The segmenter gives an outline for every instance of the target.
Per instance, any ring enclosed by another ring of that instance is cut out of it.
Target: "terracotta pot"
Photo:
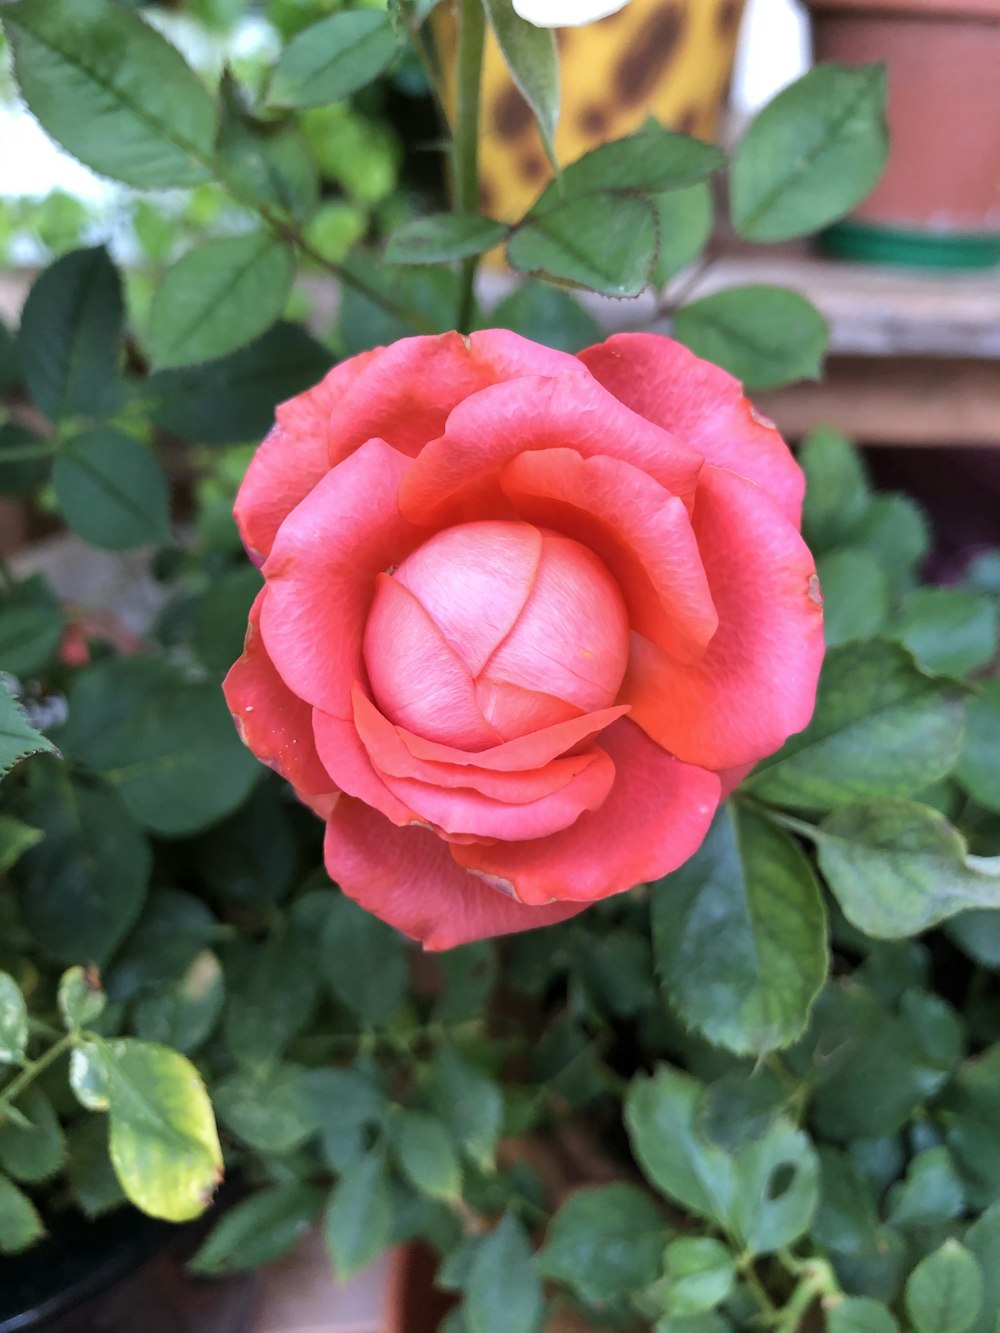
[[[805,0],[812,14],[816,60],[854,64],[886,62],[889,88],[888,117],[891,145],[889,164],[880,182],[848,222],[827,233],[827,248],[855,257],[964,267],[1000,262],[1000,0]]]
[[[652,115],[667,126],[709,140],[715,136],[726,101],[745,0],[631,0],[623,9],[599,22],[558,31],[562,106],[555,144],[559,162],[568,163],[598,144],[634,132]],[[551,174],[530,110],[511,80],[493,35],[488,37],[483,74],[483,137],[480,151],[482,210],[507,222],[522,217]],[[435,10],[436,32],[445,68],[454,81],[455,22],[450,4]]]

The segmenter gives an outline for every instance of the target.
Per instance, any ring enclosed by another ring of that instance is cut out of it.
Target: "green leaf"
[[[384,258],[388,264],[422,264],[446,262],[481,254],[504,240],[508,231],[507,225],[487,217],[440,213],[419,218],[405,224],[392,233],[386,246]]]
[[[924,586],[906,596],[893,629],[925,671],[960,676],[991,663],[997,651],[998,621],[996,607],[989,596],[966,589]]]
[[[46,665],[58,646],[63,633],[64,619],[58,603],[48,584],[41,575],[34,575],[14,585],[5,596],[0,596],[0,669],[19,676],[30,675],[41,670]]]
[[[877,1201],[873,1190],[853,1160],[845,1153],[824,1144],[819,1150],[821,1180],[820,1201],[810,1231],[811,1238],[819,1245],[840,1255],[864,1256],[879,1248],[879,1219]]]
[[[26,1123],[0,1118],[0,1169],[22,1183],[37,1183],[51,1178],[63,1165],[66,1159],[66,1140],[50,1101],[37,1085],[32,1085],[17,1099],[16,1108]]]
[[[876,557],[889,581],[894,595],[904,591],[914,576],[917,566],[929,551],[931,542],[928,524],[918,505],[907,496],[899,494],[879,494],[872,497],[848,533],[849,544],[866,548]]]
[[[938,812],[914,802],[884,800],[843,807],[825,819],[815,832],[819,864],[848,919],[867,934],[880,939],[899,939],[919,933],[956,913],[974,907],[1000,907],[1000,861],[969,857],[961,834]]]
[[[104,777],[117,789],[130,814],[144,827],[163,836],[185,835],[212,824],[239,807],[260,775],[259,766],[240,742],[216,682],[188,680],[166,662],[150,659],[131,659],[104,663],[78,675],[70,691],[70,720],[59,737],[67,755]]]
[[[201,899],[181,890],[158,888],[151,893],[139,921],[118,953],[107,974],[107,986],[113,1001],[127,1002],[143,994],[159,995],[182,975],[216,932],[217,924],[212,913]]]
[[[827,648],[832,648],[861,639],[871,638],[884,629],[889,616],[889,588],[884,572],[876,559],[869,551],[847,547],[820,556],[817,560],[817,570],[824,601],[824,631]]]
[[[547,210],[541,217],[530,216],[512,234],[506,248],[508,262],[521,271],[620,297],[637,296],[648,283],[656,252],[656,218],[651,203],[639,197],[606,193],[570,201]]]
[[[964,1190],[948,1150],[942,1146],[928,1149],[914,1157],[908,1166],[906,1178],[892,1194],[888,1215],[889,1222],[902,1228],[939,1225],[961,1215],[965,1207]]]
[[[460,1023],[479,1017],[487,1006],[497,982],[498,964],[497,954],[492,941],[479,941],[442,952],[438,960],[442,976],[442,987],[434,1006],[434,1020],[447,1025]]]
[[[674,276],[698,257],[710,237],[713,220],[713,207],[711,191],[706,183],[699,183],[686,188],[669,190],[655,195],[652,201],[657,214],[659,239],[659,250],[652,274],[653,286],[662,287]]]
[[[503,1097],[499,1084],[448,1046],[441,1046],[435,1053],[430,1066],[430,1094],[437,1112],[448,1126],[456,1142],[471,1161],[485,1171],[492,1169],[503,1120]]]
[[[219,960],[210,950],[204,950],[196,956],[185,973],[164,992],[138,1001],[132,1014],[136,1033],[143,1040],[169,1046],[187,1055],[198,1049],[212,1033],[221,1015],[225,999],[225,980]]]
[[[300,128],[291,121],[269,122],[255,119],[243,107],[239,90],[227,70],[221,84],[223,117],[217,145],[216,166],[219,175],[238,197],[299,220],[307,219],[318,206],[320,193],[317,169]]]
[[[227,954],[227,984],[229,993],[223,1027],[225,1038],[238,1064],[246,1066],[264,1066],[281,1055],[289,1043],[312,1019],[319,996],[319,980],[313,966],[303,966],[304,944],[299,932],[287,930],[261,942],[243,941]]]
[[[905,1291],[906,1311],[917,1333],[967,1333],[976,1319],[982,1304],[982,1279],[976,1259],[956,1240],[951,1239],[919,1263],[908,1279]]]
[[[349,356],[418,332],[444,332],[453,327],[458,298],[458,275],[453,269],[432,266],[402,267],[379,266],[367,256],[359,253],[346,262],[345,267],[390,302],[392,313],[347,283],[343,285],[337,330],[337,347],[341,355]]]
[[[815,712],[808,727],[788,740],[781,750],[761,765],[745,783],[745,789],[768,803],[808,810],[826,810],[871,797],[904,796],[919,792],[947,775],[957,760],[962,734],[963,704],[955,691],[922,675],[906,652],[893,644],[876,640],[835,648],[827,655],[821,675]]]
[[[739,1054],[761,1053],[789,1043],[805,1028],[811,1003],[825,979],[827,965],[825,916],[818,886],[807,861],[792,841],[755,813],[723,806],[698,854],[657,886],[652,897],[653,948],[657,970],[671,1000],[683,1018],[709,1040]]]
[[[541,1317],[543,1301],[541,1286],[529,1239],[521,1223],[509,1211],[480,1245],[473,1259],[466,1286],[466,1316],[470,1333],[495,1333],[501,1327],[505,1333],[535,1333]]]
[[[42,842],[26,854],[21,863],[22,909],[26,926],[44,952],[62,963],[104,963],[116,949],[138,916],[146,896],[152,860],[148,842],[134,826],[115,794],[104,787],[61,782],[47,785],[31,798],[30,820],[46,834]]]
[[[143,22],[136,13],[103,0],[22,0],[3,9],[15,59],[15,76],[27,104],[44,129],[69,152],[97,172],[142,189],[194,186],[206,180],[216,129],[215,109],[206,88],[166,39]]]
[[[41,841],[43,835],[40,831],[10,816],[0,813],[0,875],[6,874],[20,859],[24,853]],[[2,709],[2,699],[0,699],[0,709]]]
[[[120,1039],[81,1046],[77,1051],[100,1068],[106,1085],[110,1122],[109,1153],[125,1193],[134,1204],[148,1214],[175,1222],[190,1220],[205,1210],[222,1176],[222,1159],[211,1105],[198,1071],[186,1058],[166,1048],[132,1039]]]
[[[29,1198],[8,1179],[0,1174],[0,1254],[17,1254],[27,1249],[44,1235],[44,1227],[37,1211]]]
[[[416,1110],[404,1110],[399,1113],[394,1126],[395,1146],[400,1166],[404,1174],[417,1189],[433,1198],[453,1200],[459,1197],[461,1190],[461,1169],[454,1143],[444,1123],[435,1116]]]
[[[344,896],[331,897],[321,944],[328,983],[335,996],[365,1023],[371,1025],[383,1024],[402,1001],[408,984],[408,972],[404,942],[397,933]]]
[[[735,152],[730,174],[731,214],[734,227],[743,238],[759,242],[783,240],[812,233],[850,211],[870,192],[882,172],[889,148],[885,123],[886,75],[881,65],[849,66],[823,63],[778,94],[754,119]]]
[[[15,337],[5,323],[0,319],[0,392],[5,392],[19,382],[21,374],[19,352]]]
[[[267,1186],[243,1200],[224,1213],[188,1264],[189,1270],[201,1276],[217,1277],[254,1269],[273,1262],[291,1250],[307,1231],[311,1223],[322,1211],[324,1196],[322,1189],[294,1180]]]
[[[399,46],[388,15],[384,11],[347,9],[330,15],[297,34],[283,50],[273,73],[267,96],[268,105],[275,107],[308,108],[342,100],[374,80],[390,64]]]
[[[981,805],[990,810],[1000,812],[1000,764],[996,761],[1000,751],[1000,681],[988,681],[981,684],[967,702],[965,735],[955,774],[962,787]]]
[[[290,291],[295,264],[292,248],[263,231],[241,236],[211,240],[187,254],[169,269],[154,297],[150,315],[148,340],[151,359],[157,371],[223,356],[250,342],[279,318]]]
[[[960,1171],[970,1206],[983,1208],[991,1205],[1000,1193],[1000,1145],[997,1140],[996,1127],[1000,1109],[1000,1046],[994,1045],[977,1058],[965,1062],[941,1098],[937,1112],[945,1134],[945,1140]]]
[[[0,494],[11,496],[28,496],[43,486],[48,478],[52,463],[51,445],[42,440],[39,436],[13,423],[4,423],[0,428]],[[27,449],[38,451],[38,457],[17,457]]]
[[[85,968],[77,965],[64,972],[60,979],[58,989],[58,1005],[65,1027],[73,1032],[89,1025],[104,1011],[107,997],[101,987],[100,977],[95,968]]]
[[[28,1039],[28,1017],[26,1004],[21,991],[14,978],[5,972],[0,972],[0,1064],[19,1064],[25,1056]]]
[[[537,1258],[541,1275],[569,1285],[580,1299],[592,1305],[612,1301],[648,1286],[659,1275],[668,1229],[660,1210],[645,1191],[625,1181],[577,1191],[563,1203],[549,1225],[543,1249]]]
[[[205,364],[161,372],[152,376],[142,385],[142,396],[155,423],[190,442],[218,445],[258,440],[271,428],[276,406],[316,385],[330,369],[331,354],[299,325],[280,322],[262,336],[229,356]]]
[[[736,1266],[734,1257],[725,1245],[709,1237],[681,1237],[667,1245],[665,1257],[667,1283],[665,1297],[667,1306],[672,1316],[683,1317],[701,1314],[715,1308],[728,1296],[736,1276]]]
[[[648,1079],[640,1075],[632,1081],[626,1097],[625,1118],[633,1149],[646,1176],[666,1195],[685,1208],[723,1228],[742,1247],[754,1254],[770,1253],[787,1246],[807,1231],[818,1202],[818,1159],[806,1136],[783,1120],[775,1121],[763,1136],[745,1144],[732,1154],[700,1138],[695,1121],[702,1087],[691,1077],[664,1066]]]
[[[53,421],[80,415],[99,418],[111,415],[120,407],[123,395],[119,374],[123,316],[122,294],[118,274],[103,247],[73,251],[53,263],[34,281],[24,306],[19,339],[24,383],[36,405]],[[39,0],[24,0],[24,4],[37,5]]]
[[[829,427],[818,427],[805,438],[798,453],[798,460],[806,476],[806,489],[803,507],[802,531],[813,552],[821,553],[849,543],[851,530],[864,514],[869,504],[870,488],[863,459],[859,450],[837,431]]]
[[[68,439],[57,453],[52,476],[56,497],[68,525],[87,542],[106,550],[128,550],[169,539],[169,497],[166,478],[152,450],[133,438],[110,427],[100,427]]]
[[[824,319],[810,302],[790,289],[758,284],[722,290],[680,308],[673,319],[677,338],[697,354],[724,367],[751,389],[762,390],[798,380],[819,378],[828,339],[828,329]]]
[[[557,164],[554,143],[560,108],[559,62],[554,31],[534,26],[519,16],[506,0],[483,0],[485,12],[512,80],[534,115],[547,154],[552,164]]]
[[[752,1070],[734,1069],[707,1085],[699,1103],[696,1121],[699,1133],[707,1142],[732,1152],[748,1141],[763,1136],[782,1113],[788,1099],[788,1089],[769,1068],[758,1063]]]
[[[34,754],[55,751],[55,745],[31,725],[5,687],[4,683],[0,680],[0,777],[5,776],[17,763]],[[26,845],[30,846],[35,839],[31,838]]]
[[[310,1069],[301,1076],[299,1092],[308,1113],[318,1127],[324,1158],[334,1170],[343,1173],[364,1155],[369,1132],[383,1128],[386,1122],[388,1104],[385,1095],[368,1072],[358,1068],[342,1069]]]
[[[636,133],[598,146],[571,163],[546,189],[530,210],[529,218],[537,218],[555,210],[566,203],[612,192],[651,194],[680,190],[701,182],[724,163],[724,156],[718,148],[682,134],[676,134],[651,120]]]
[[[899,1327],[891,1312],[881,1303],[865,1297],[853,1297],[845,1300],[831,1309],[827,1316],[827,1333],[898,1333]]]
[[[282,1064],[267,1068],[240,1069],[213,1088],[213,1098],[222,1122],[245,1143],[265,1154],[285,1154],[300,1146],[315,1132],[317,1126],[311,1105],[305,1094],[302,1080],[305,1071],[298,1065]]]
[[[262,588],[262,580],[256,568],[252,566],[237,568],[211,584],[197,601],[192,623],[190,643],[202,664],[220,679],[224,677],[230,666],[242,654],[247,628],[249,611],[255,598]]]
[[[380,1153],[372,1152],[351,1163],[344,1171],[332,1194],[325,1221],[325,1234],[337,1279],[343,1283],[367,1266],[391,1241],[393,1220],[392,1200],[383,1159]]]
[[[539,341],[548,346],[574,353],[601,339],[601,329],[597,322],[569,292],[542,282],[526,281],[489,313],[488,326],[504,328]]]
[[[87,1217],[93,1219],[127,1202],[109,1157],[107,1125],[103,1118],[98,1116],[84,1116],[67,1127],[68,1151],[67,1174],[73,1198]]]
[[[964,1244],[978,1262],[983,1280],[983,1299],[980,1314],[969,1333],[997,1333],[996,1313],[1000,1308],[1000,1205],[994,1204],[969,1228],[964,1237]]]

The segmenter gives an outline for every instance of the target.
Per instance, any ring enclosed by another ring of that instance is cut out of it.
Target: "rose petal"
[[[583,458],[571,449],[552,449],[521,454],[501,470],[500,485],[521,516],[568,534],[598,554],[616,580],[627,605],[631,626],[669,652],[685,660],[698,660],[717,628],[718,620],[686,507],[646,473],[628,463],[608,457]]]
[[[603,386],[629,408],[673,433],[701,452],[709,462],[746,476],[768,492],[797,526],[800,520],[805,478],[774,425],[755,410],[735,378],[666,336],[624,332],[580,353],[580,359]]]
[[[300,698],[337,716],[350,717],[350,691],[355,680],[364,677],[362,646],[365,622],[374,591],[376,573],[400,562],[425,535],[402,519],[395,500],[400,480],[412,463],[381,440],[371,440],[324,477],[282,523],[263,571],[269,588],[261,616],[261,630],[267,652],[284,681]]]
[[[546,764],[557,756],[566,753],[596,736],[614,721],[628,713],[628,704],[583,715],[535,731],[486,750],[469,752],[431,742],[402,728],[396,728],[401,741],[416,758],[457,765],[466,764],[498,771],[517,771]]]
[[[353,693],[354,718],[358,733],[374,765],[380,774],[398,778],[410,778],[448,788],[470,788],[489,798],[515,804],[524,804],[538,799],[560,788],[592,762],[593,749],[554,759],[538,767],[520,770],[503,770],[476,767],[473,763],[456,764],[417,758],[404,744],[398,728],[385,717],[357,685]]]
[[[335,366],[316,387],[278,406],[276,410],[276,424],[254,454],[236,497],[234,512],[241,537],[250,556],[258,566],[266,559],[279,526],[291,510],[306,496],[329,469],[329,419],[334,404],[379,353],[375,351],[361,354]]]
[[[418,828],[399,829],[359,802],[341,797],[328,822],[324,857],[328,872],[350,898],[386,922],[434,950],[451,948],[465,943],[561,922],[579,913],[585,905],[574,904],[530,908],[513,901],[457,867],[446,846],[432,832]]]
[[[381,573],[376,581],[377,590],[364,632],[364,655],[375,701],[390,720],[431,740],[465,749],[478,749],[495,745],[501,737],[480,711],[474,684],[466,665],[451,647],[425,609],[412,593],[394,578]]]
[[[505,742],[524,737],[585,715],[585,710],[573,703],[542,691],[533,690],[512,683],[480,677],[475,683],[475,693],[478,706],[489,724]]]
[[[512,377],[527,375],[580,375],[580,364],[574,357],[549,349],[504,330],[487,330],[464,338],[457,333],[407,338],[380,350],[332,407],[329,424],[330,464],[336,463],[370,438],[382,438],[403,453],[414,457],[428,441],[442,434],[450,410],[477,391]]]
[[[811,718],[824,647],[821,603],[813,558],[792,523],[759,487],[729,471],[707,466],[699,483],[693,522],[719,617],[719,628],[702,661],[692,664],[679,663],[636,634],[620,699],[633,705],[632,719],[665,748],[687,762],[718,770],[753,762],[775,751],[789,735],[801,730]]]
[[[240,737],[257,758],[287,779],[300,795],[322,796],[334,793],[337,787],[320,761],[314,742],[310,707],[288,689],[268,657],[259,632],[260,611],[268,591],[262,588],[251,609],[243,653],[227,674],[222,687]]]
[[[683,499],[690,499],[702,464],[701,455],[678,438],[627,409],[591,378],[563,375],[556,378],[527,377],[488,388],[465,399],[451,412],[443,436],[426,445],[400,489],[400,508],[409,519],[437,526],[485,517],[503,517],[496,512],[497,481],[501,469],[521,452],[568,447],[587,457],[606,454],[635,464]]]
[[[519,901],[535,906],[558,901],[593,901],[628,889],[638,883],[661,877],[687,860],[699,848],[719,801],[720,783],[716,774],[678,762],[650,739],[626,717],[604,732],[601,742],[616,766],[616,781],[602,807],[584,815],[570,828],[546,838],[518,843],[471,844],[449,848],[458,864],[515,894]]]

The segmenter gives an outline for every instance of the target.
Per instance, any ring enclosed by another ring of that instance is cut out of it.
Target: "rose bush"
[[[803,477],[773,425],[755,412],[735,379],[665,337],[625,333],[574,357],[499,330],[407,339],[337,365],[315,389],[284,404],[245,477],[235,507],[242,538],[266,580],[251,612],[245,650],[225,681],[226,697],[244,742],[327,821],[325,857],[329,874],[361,905],[433,949],[562,920],[590,903],[675,869],[698,849],[720,800],[748,768],[809,722],[823,649],[821,601],[812,558],[799,533]]]

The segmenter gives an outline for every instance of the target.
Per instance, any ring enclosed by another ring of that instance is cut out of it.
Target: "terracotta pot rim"
[[[844,12],[853,11],[860,15],[898,15],[902,18],[921,18],[947,21],[982,20],[1000,22],[1000,0],[802,0],[808,9],[819,12]]]

